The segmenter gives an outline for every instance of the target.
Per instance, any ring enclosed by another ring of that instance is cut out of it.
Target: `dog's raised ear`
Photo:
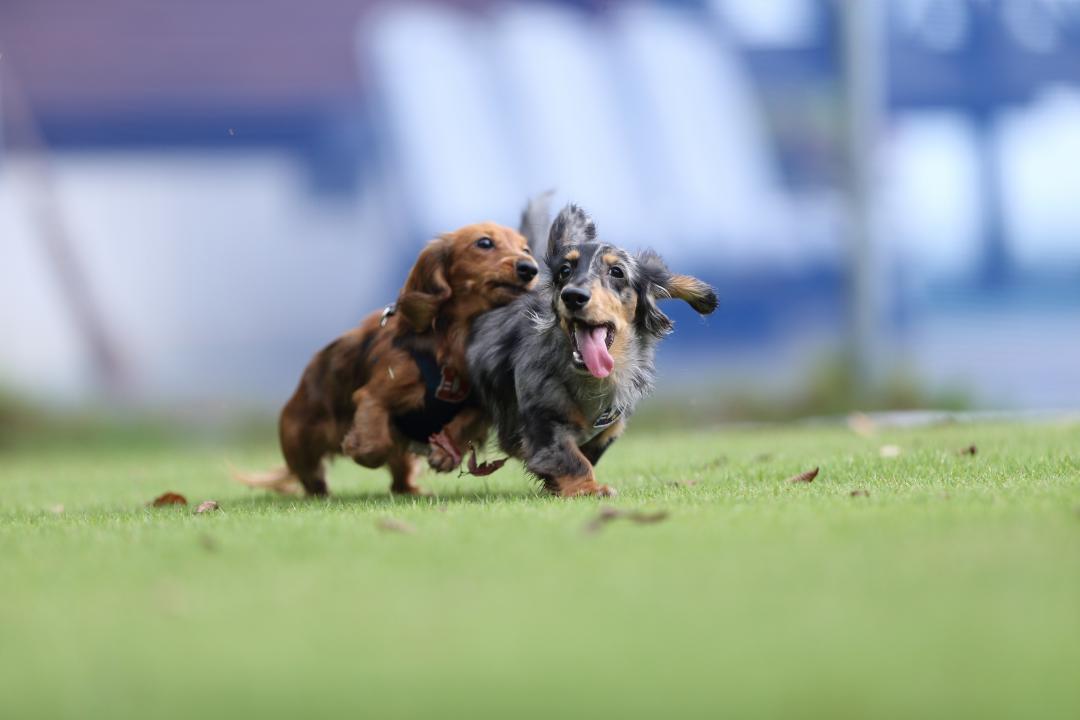
[[[586,212],[576,205],[571,203],[566,206],[555,219],[551,227],[548,240],[547,257],[552,259],[564,246],[592,241],[596,236],[596,226]]]
[[[431,241],[421,252],[408,277],[397,300],[397,310],[407,321],[416,332],[424,332],[430,329],[440,308],[451,296],[451,289],[447,279],[447,275],[451,252],[451,240],[444,236]]]
[[[522,212],[519,231],[526,239],[531,252],[535,255],[540,251],[540,246],[547,234],[551,222],[550,215],[550,203],[555,191],[552,189],[531,198]]]
[[[656,301],[660,299],[671,298],[683,300],[699,313],[704,315],[711,314],[717,307],[718,301],[715,291],[706,283],[689,275],[679,275],[671,273],[661,257],[653,251],[644,251],[638,255],[637,260],[640,283],[638,290],[638,312],[639,322],[648,332],[657,337],[661,337],[672,330],[672,322],[658,307]]]

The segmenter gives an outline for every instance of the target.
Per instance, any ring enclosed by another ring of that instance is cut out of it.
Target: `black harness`
[[[424,403],[422,408],[394,417],[394,422],[401,433],[414,441],[426,444],[430,436],[440,431],[448,423],[468,404],[470,387],[467,379],[450,368],[438,365],[436,359],[431,353],[413,350],[409,351],[421,373],[425,388]]]
[[[440,431],[465,407],[471,405],[471,389],[467,377],[459,374],[451,368],[439,365],[434,355],[427,351],[410,350],[410,354],[420,371],[425,387],[424,403],[422,408],[392,418],[398,430],[408,438],[419,443],[426,444],[430,436]],[[610,408],[598,416],[593,423],[587,442],[618,421],[622,415],[616,408]],[[385,326],[388,320],[396,311],[396,305],[390,304],[383,311],[379,326]]]
[[[467,377],[446,366],[440,366],[432,352],[410,349],[410,353],[421,374],[425,389],[423,407],[393,418],[394,424],[403,435],[418,443],[427,444],[430,436],[440,431],[465,407],[470,404],[470,387]],[[397,309],[392,303],[383,310],[380,325],[384,326]]]

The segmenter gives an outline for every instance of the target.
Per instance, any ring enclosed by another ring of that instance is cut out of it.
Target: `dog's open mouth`
[[[585,369],[596,378],[605,378],[611,373],[614,367],[614,360],[609,351],[615,337],[615,330],[614,325],[609,323],[592,325],[575,320],[570,324],[570,340],[573,353],[573,362],[576,367]]]

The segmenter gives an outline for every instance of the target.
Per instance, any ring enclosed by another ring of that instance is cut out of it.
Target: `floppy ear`
[[[566,206],[555,219],[551,227],[548,240],[547,257],[552,258],[565,246],[594,240],[596,236],[596,230],[594,222],[580,207],[571,203]]]
[[[661,337],[672,330],[672,321],[658,308],[657,299],[672,298],[684,300],[700,314],[710,314],[716,309],[718,302],[715,292],[708,284],[690,276],[672,274],[660,256],[650,250],[639,254],[637,258],[639,272],[641,279],[638,291],[638,321],[648,332],[657,337]]]
[[[547,234],[550,223],[550,203],[555,191],[552,189],[531,198],[522,212],[519,231],[527,240],[530,251],[536,255],[544,238]]]
[[[713,288],[703,281],[688,275],[671,275],[665,287],[669,297],[682,300],[689,304],[698,314],[707,315],[715,311],[718,305],[718,299]]]
[[[446,278],[450,255],[450,240],[444,236],[430,242],[419,255],[397,300],[397,309],[417,333],[430,329],[439,309],[451,297],[451,289]]]

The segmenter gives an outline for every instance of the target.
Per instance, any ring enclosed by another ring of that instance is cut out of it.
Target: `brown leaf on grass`
[[[961,449],[958,454],[962,455],[975,456],[977,453],[977,447],[974,443],[968,446]]]
[[[474,476],[486,476],[491,474],[498,470],[507,462],[508,458],[503,458],[485,462],[478,464],[476,452],[475,448],[472,448],[470,457],[467,462],[468,473]]]
[[[869,492],[864,489],[854,489],[849,493],[851,497],[869,497]]]
[[[618,519],[626,519],[636,524],[653,524],[665,520],[669,515],[668,511],[661,510],[650,512],[646,512],[638,510],[628,511],[608,506],[600,507],[599,515],[585,525],[584,531],[588,533],[595,533],[608,523]]]
[[[660,510],[652,512],[645,512],[637,511],[627,514],[626,518],[632,522],[638,524],[654,524],[666,520],[670,514],[666,511]]]
[[[376,523],[376,527],[380,530],[386,532],[392,532],[404,534],[411,534],[416,532],[415,527],[404,521],[393,518],[380,518]]]
[[[162,507],[176,505],[187,505],[188,503],[187,499],[182,495],[174,492],[166,492],[154,499],[150,504],[153,507]]]
[[[599,511],[598,515],[585,526],[585,532],[596,532],[605,524],[623,515],[623,511],[610,506],[602,506]]]
[[[819,468],[815,468],[788,478],[785,482],[794,484],[799,483],[812,483],[819,473]]]
[[[220,510],[219,505],[216,501],[208,500],[199,504],[196,509],[196,514],[201,514],[213,511]]]

